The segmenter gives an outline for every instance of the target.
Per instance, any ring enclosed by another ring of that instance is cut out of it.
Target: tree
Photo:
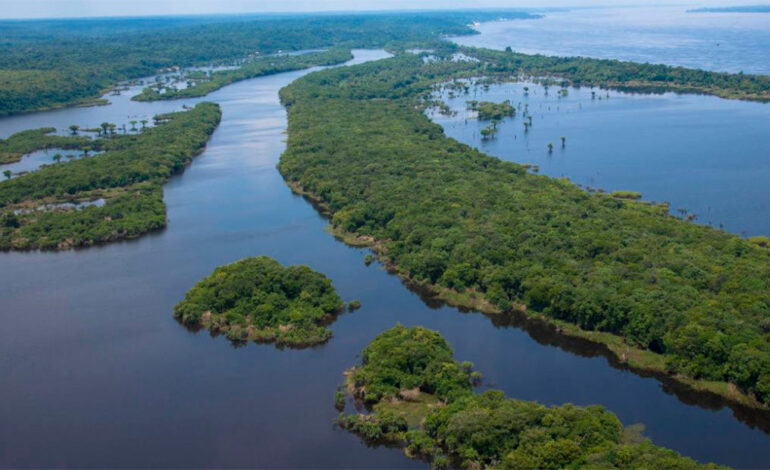
[[[548,148],[548,152],[551,153],[553,152],[553,143],[548,142],[550,143],[547,144]]]
[[[564,148],[566,144],[566,138],[565,136],[561,136],[561,144],[562,148]]]
[[[91,149],[90,147],[83,147],[83,153],[84,157],[88,157],[88,154]]]
[[[100,125],[101,131],[100,133],[104,135],[108,135],[107,134],[110,124],[106,122],[102,122]]]
[[[3,174],[6,178],[6,179],[10,179],[12,175],[12,172],[9,170],[5,170],[4,169]]]
[[[131,126],[131,131],[135,131],[134,132],[138,129],[136,129],[136,124],[139,122],[135,120],[131,120],[130,123],[132,127]]]
[[[142,129],[144,129],[145,128],[147,123],[148,123],[148,120],[144,119],[143,118],[140,122],[142,125]]]
[[[80,127],[78,126],[80,125],[72,124],[74,125],[70,125],[69,128],[72,134],[75,135],[77,134]]]
[[[56,163],[60,162],[63,156],[59,153],[56,153],[52,158]]]

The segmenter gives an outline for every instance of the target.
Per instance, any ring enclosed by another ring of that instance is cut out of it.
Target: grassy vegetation
[[[289,141],[278,167],[292,188],[311,195],[331,218],[334,231],[348,241],[372,245],[384,263],[415,283],[432,287],[438,294],[468,307],[502,311],[521,308],[573,326],[574,333],[597,331],[593,336],[616,351],[643,351],[633,358],[651,369],[668,372],[685,383],[723,384],[712,389],[729,390],[728,381],[743,393],[743,400],[756,406],[770,401],[770,249],[720,230],[685,222],[669,215],[665,208],[607,195],[587,193],[568,181],[530,174],[522,166],[490,157],[450,139],[420,111],[429,103],[431,87],[449,78],[476,75],[498,68],[495,64],[440,60],[424,63],[420,57],[405,55],[373,63],[311,74],[286,87],[280,94],[289,111]],[[509,77],[516,69],[504,69]]]
[[[333,48],[326,51],[308,53],[299,55],[285,55],[264,57],[251,60],[237,69],[217,71],[191,80],[192,85],[182,89],[166,88],[161,84],[155,87],[147,87],[139,95],[133,96],[133,100],[144,101],[169,100],[204,96],[227,85],[239,81],[279,73],[303,69],[315,66],[323,66],[340,64],[353,58],[351,50],[343,48]]]
[[[305,266],[294,266],[284,267],[270,257],[261,257],[244,259],[216,269],[211,275],[197,283],[174,309],[174,316],[185,324],[223,333],[233,341],[255,341],[295,347],[309,346],[327,341],[333,333],[322,325],[329,321],[342,311],[344,304],[333,287],[329,279]]]
[[[218,104],[202,103],[189,111],[157,116],[161,125],[143,130],[140,134],[116,135],[88,141],[91,149],[105,150],[103,154],[44,167],[23,176],[0,183],[0,249],[64,249],[136,237],[149,231],[159,229],[166,225],[165,206],[162,199],[162,184],[174,173],[179,171],[203,150],[210,135],[219,123],[221,114]],[[49,208],[64,203],[77,203],[104,198],[106,204],[78,209],[64,205],[57,209]]]
[[[482,11],[388,14],[330,15],[312,17],[305,15],[282,15],[218,17],[154,18],[114,18],[55,20],[0,21],[3,39],[0,43],[0,116],[38,110],[92,102],[118,81],[152,75],[165,68],[204,65],[247,58],[256,52],[263,54],[338,46],[368,48],[383,47],[395,41],[407,44],[435,40],[444,35],[473,34],[474,30],[467,26],[471,21],[501,18],[530,18],[527,13]]]
[[[346,374],[346,390],[370,405],[371,414],[340,415],[338,420],[341,426],[373,442],[388,442],[402,447],[408,456],[430,461],[433,468],[444,468],[450,465],[472,469],[549,469],[572,468],[612,469],[657,468],[677,469],[720,468],[712,464],[703,465],[641,438],[633,427],[626,431],[616,416],[600,406],[579,407],[568,404],[549,408],[537,403],[507,398],[500,390],[475,394],[471,388],[471,364],[456,361],[448,344],[439,333],[419,327],[407,328],[399,325],[379,335],[363,350],[361,365]]]
[[[92,139],[86,137],[67,137],[49,134],[55,132],[56,128],[43,128],[23,131],[14,134],[6,139],[0,139],[0,164],[12,163],[20,160],[23,155],[39,150],[52,148],[73,149],[79,149],[89,145]]]

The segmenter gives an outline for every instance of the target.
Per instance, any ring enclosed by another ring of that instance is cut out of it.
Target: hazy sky
[[[607,5],[636,5],[652,3],[648,0],[386,0],[284,0],[276,1],[254,0],[0,0],[0,18],[80,17],[89,16],[128,16],[188,14],[236,13],[347,10],[422,9],[472,8],[495,8]],[[677,1],[656,1],[659,5],[663,3],[695,6],[718,5],[743,5],[761,3],[761,0],[713,0]]]

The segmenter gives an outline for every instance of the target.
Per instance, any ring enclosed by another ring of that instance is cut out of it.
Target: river
[[[579,56],[656,63],[726,72],[770,74],[770,13],[693,13],[686,10],[695,6],[652,6],[581,8],[545,11],[542,18],[523,21],[500,21],[483,23],[476,28],[482,34],[453,38],[458,44],[504,50],[508,46],[521,53],[563,56]]]
[[[599,348],[555,336],[545,327],[498,321],[426,301],[376,264],[364,266],[365,250],[347,247],[325,231],[326,222],[303,198],[293,195],[274,168],[285,145],[286,116],[276,97],[279,89],[308,71],[297,71],[232,84],[204,98],[221,104],[224,118],[205,151],[163,188],[169,219],[167,230],[132,241],[61,253],[0,253],[0,296],[2,300],[0,340],[0,467],[273,467],[424,468],[425,464],[407,459],[398,450],[366,447],[356,436],[334,428],[333,393],[345,370],[358,360],[357,353],[378,334],[398,322],[438,329],[453,345],[458,359],[473,361],[485,377],[485,387],[501,388],[511,396],[546,403],[604,404],[628,424],[642,422],[654,442],[701,460],[754,468],[770,462],[770,438],[759,428],[770,429],[766,416],[723,406],[720,400],[679,390],[676,386],[610,366]],[[253,255],[270,255],[285,264],[305,264],[328,275],[345,300],[360,299],[362,309],[342,316],[331,326],[334,336],[325,346],[301,350],[279,350],[272,346],[251,344],[235,349],[225,338],[190,332],[172,319],[172,307],[194,283],[219,265]],[[119,123],[194,104],[198,100],[152,103],[129,102],[126,93],[109,106],[58,110],[0,120],[0,136],[31,127]],[[356,62],[384,57],[383,51],[356,51]]]

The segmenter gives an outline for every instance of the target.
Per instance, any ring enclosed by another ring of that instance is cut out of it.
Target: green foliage
[[[362,352],[362,365],[355,369],[350,379],[355,388],[361,392],[361,398],[370,403],[378,402],[383,399],[397,396],[401,390],[417,389],[444,399],[470,391],[469,372],[463,369],[452,357],[452,351],[447,342],[436,332],[421,327],[409,328],[399,325],[376,337]]]
[[[303,346],[325,342],[331,337],[331,331],[321,325],[342,310],[344,304],[333,287],[329,279],[305,266],[294,266],[284,267],[271,258],[263,256],[245,259],[218,268],[208,277],[198,282],[175,307],[173,315],[186,325],[203,326],[215,331],[224,332],[232,340],[253,340],[261,342],[274,342],[281,345]]]
[[[442,35],[474,34],[467,25],[474,20],[488,20],[500,18],[533,18],[527,13],[486,11],[482,12],[434,12],[399,14],[330,15],[311,17],[307,15],[209,18],[101,19],[73,20],[1,21],[0,27],[3,32],[0,53],[0,116],[22,112],[90,102],[119,81],[151,75],[164,68],[203,65],[246,58],[257,52],[261,54],[336,46],[370,48],[383,47],[396,41],[407,44],[436,40]]]
[[[500,120],[506,117],[513,116],[515,113],[515,109],[511,104],[510,100],[506,100],[501,103],[496,103],[485,101],[479,102],[475,100],[468,101],[468,109],[478,113],[478,119],[482,121],[495,120]]]
[[[722,231],[684,222],[668,215],[664,208],[600,194],[590,194],[566,181],[527,173],[522,166],[490,157],[446,137],[441,129],[420,112],[433,85],[460,76],[476,75],[490,69],[490,63],[437,60],[425,63],[419,57],[404,55],[387,60],[308,75],[282,90],[281,97],[289,112],[289,140],[278,167],[286,179],[321,200],[330,210],[335,230],[373,238],[382,258],[403,276],[445,290],[472,291],[503,311],[517,302],[557,319],[567,321],[589,330],[600,330],[623,336],[629,344],[666,355],[670,370],[692,377],[732,382],[765,403],[770,403],[770,336],[759,324],[770,315],[770,254],[766,248]]]
[[[622,190],[614,191],[609,195],[616,198],[623,199],[637,200],[642,197],[641,193],[634,191]]]
[[[54,128],[40,128],[42,129],[27,130],[19,132],[4,140],[0,138],[0,164],[12,163],[20,160],[23,155],[39,150],[51,148],[74,149],[79,149],[86,145],[90,145],[91,139],[84,137],[66,137],[50,134],[56,131]]]
[[[462,48],[464,52],[488,64],[488,71],[506,73],[511,70],[515,70],[520,74],[533,77],[559,77],[576,86],[596,86],[609,87],[627,91],[650,92],[675,91],[685,93],[699,93],[710,94],[722,97],[762,101],[770,101],[770,76],[738,73],[715,72],[656,64],[645,64],[618,60],[577,57],[554,57],[539,55],[529,55],[518,53],[476,48]]]
[[[203,150],[209,137],[219,122],[221,114],[218,104],[201,103],[191,110],[160,116],[161,125],[147,129],[137,135],[115,136],[89,141],[90,148],[105,150],[104,154],[43,167],[23,176],[0,183],[0,212],[5,217],[15,214],[16,224],[0,226],[0,249],[63,249],[135,237],[152,230],[164,227],[166,223],[165,206],[162,199],[162,184],[174,173],[179,171]],[[107,202],[102,206],[91,206],[79,209],[67,205],[101,198]]]
[[[702,465],[675,452],[655,446],[648,439],[632,444],[625,439],[623,427],[615,415],[600,406],[579,407],[569,404],[553,407],[546,407],[537,403],[508,398],[500,391],[488,391],[481,394],[472,394],[466,377],[464,385],[455,384],[455,391],[444,405],[428,408],[417,425],[410,426],[398,412],[404,402],[393,401],[393,389],[381,394],[374,413],[343,416],[338,420],[342,426],[368,440],[392,442],[403,447],[409,456],[431,461],[433,468],[447,468],[451,462],[462,468],[517,469],[560,469],[564,468],[607,469],[655,468],[688,469],[717,469],[713,464]],[[363,387],[397,383],[418,383],[424,381],[426,370],[457,369],[463,366],[451,357],[452,351],[439,334],[420,327],[408,328],[398,326],[377,337],[364,351],[363,365],[355,372],[356,379],[362,369],[366,370],[367,380]],[[375,350],[379,364],[391,354],[403,359],[408,353],[423,359],[419,367],[404,359],[389,362],[386,366],[372,364],[371,355]]]
[[[353,58],[351,51],[343,48],[334,48],[329,50],[298,55],[283,55],[259,58],[246,63],[238,69],[217,71],[210,75],[195,80],[193,85],[179,90],[171,89],[161,92],[152,87],[147,87],[138,95],[131,99],[139,101],[169,100],[204,96],[234,82],[278,73],[308,68],[314,66],[323,66],[339,64]]]

